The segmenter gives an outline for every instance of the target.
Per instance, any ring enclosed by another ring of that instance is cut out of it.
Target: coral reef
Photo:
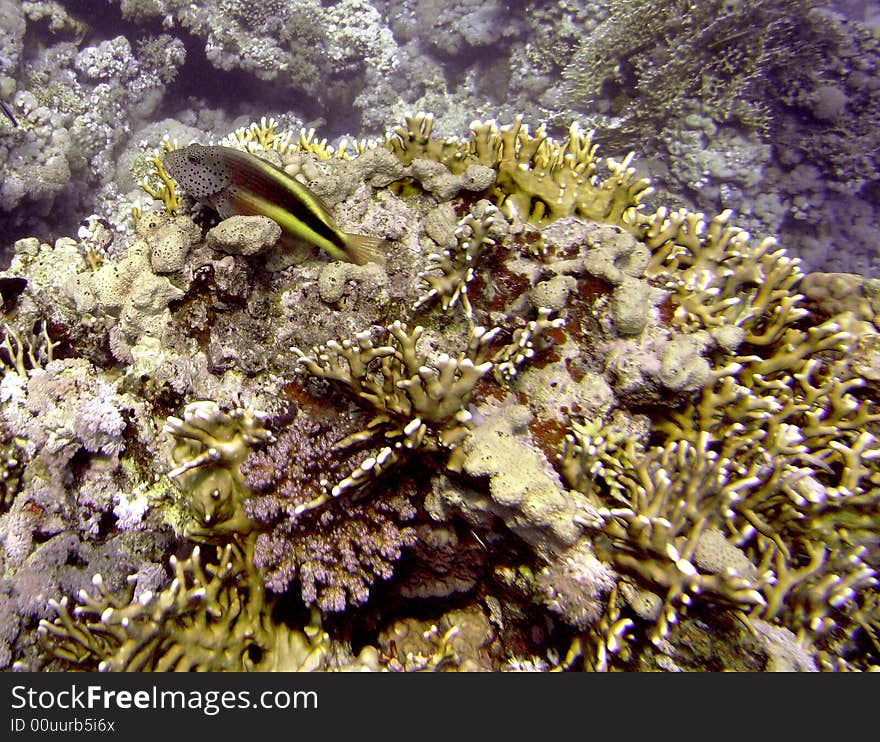
[[[805,278],[799,264],[771,239],[753,240],[723,211],[713,219],[692,211],[644,208],[651,191],[631,159],[601,158],[591,136],[574,124],[562,140],[515,117],[509,126],[476,120],[466,138],[434,137],[432,116],[417,113],[379,140],[333,146],[306,130],[297,138],[272,118],[233,131],[223,142],[269,159],[321,195],[343,229],[386,236],[383,265],[352,266],[279,236],[270,220],[238,216],[218,223],[153,164],[145,184],[157,208],[137,207],[133,233],[109,246],[99,219],[87,220],[77,238],[20,240],[0,286],[4,299],[0,430],[5,462],[0,590],[15,597],[16,613],[0,615],[0,658],[15,667],[162,670],[774,669],[868,669],[876,666],[880,409],[876,402],[878,338],[869,283],[843,297],[839,279]],[[499,44],[502,38],[476,34],[456,43]],[[82,554],[87,567],[68,568],[66,554]]]

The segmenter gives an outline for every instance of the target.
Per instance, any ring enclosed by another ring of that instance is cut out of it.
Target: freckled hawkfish
[[[341,230],[324,202],[307,187],[276,166],[252,154],[228,147],[192,144],[186,147],[166,153],[163,160],[167,172],[194,198],[211,206],[223,219],[236,215],[263,215],[278,223],[285,234],[305,241],[326,251],[333,259],[361,264],[382,261],[377,249],[384,239],[348,233]]]

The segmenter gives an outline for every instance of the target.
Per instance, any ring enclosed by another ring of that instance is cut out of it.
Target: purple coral
[[[0,670],[8,667],[12,660],[12,646],[18,636],[21,624],[21,618],[16,612],[13,600],[11,582],[4,580],[0,582]]]
[[[0,554],[11,566],[16,567],[20,565],[31,551],[33,544],[33,533],[35,529],[36,517],[22,507],[17,508],[0,516]]]
[[[303,601],[327,611],[342,611],[348,604],[364,604],[375,579],[389,579],[403,549],[415,542],[415,529],[404,524],[414,518],[416,510],[412,503],[416,488],[411,481],[398,480],[395,493],[367,491],[354,500],[349,497],[334,499],[316,508],[297,514],[296,507],[309,503],[324,494],[326,484],[346,474],[345,455],[334,450],[333,445],[349,432],[340,428],[346,421],[344,415],[330,423],[300,414],[269,448],[251,453],[242,466],[242,471],[255,494],[245,505],[249,517],[268,526],[269,530],[257,538],[254,562],[267,570],[266,585],[275,592],[283,593],[294,579],[299,579]]]
[[[605,599],[616,583],[617,576],[612,568],[596,558],[589,543],[582,540],[567,550],[538,574],[537,583],[547,605],[572,625],[584,631],[603,615]]]
[[[325,421],[300,413],[271,446],[251,452],[240,467],[250,489],[259,494],[248,502],[248,515],[256,520],[269,522],[284,513],[291,515],[296,506],[313,500],[323,492],[322,479],[332,479],[340,475],[340,456],[333,451],[333,445],[351,431],[343,430],[344,420]]]
[[[108,384],[98,381],[96,385],[97,396],[85,398],[76,406],[74,414],[74,428],[87,451],[112,456],[121,454],[124,448],[123,434],[126,424],[118,408],[111,401],[116,396]]]
[[[24,441],[24,449],[29,457],[39,454],[53,475],[63,478],[63,471],[74,455],[82,448],[91,453],[119,456],[124,450],[125,411],[129,406],[124,398],[117,393],[114,387],[99,378],[98,370],[85,359],[64,359],[50,362],[43,368],[31,373],[27,379],[16,374],[7,374],[0,390],[0,398],[4,403],[2,407],[2,422],[7,430]]]

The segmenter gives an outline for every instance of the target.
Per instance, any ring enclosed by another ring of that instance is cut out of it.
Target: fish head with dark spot
[[[165,169],[193,198],[204,201],[221,192],[229,183],[227,162],[222,153],[222,148],[192,144],[186,147],[168,152],[163,159]]]

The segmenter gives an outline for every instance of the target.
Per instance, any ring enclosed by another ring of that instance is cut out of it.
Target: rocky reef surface
[[[877,586],[880,485],[880,254],[877,246],[880,17],[875,4],[850,1],[557,2],[225,0],[0,1],[0,174],[0,301],[0,669],[207,670],[867,670],[880,663],[880,603]],[[384,238],[381,262],[354,266],[287,238],[265,216],[218,217],[186,194],[161,165],[163,153],[195,141],[237,147],[279,165],[325,201],[344,230]]]

